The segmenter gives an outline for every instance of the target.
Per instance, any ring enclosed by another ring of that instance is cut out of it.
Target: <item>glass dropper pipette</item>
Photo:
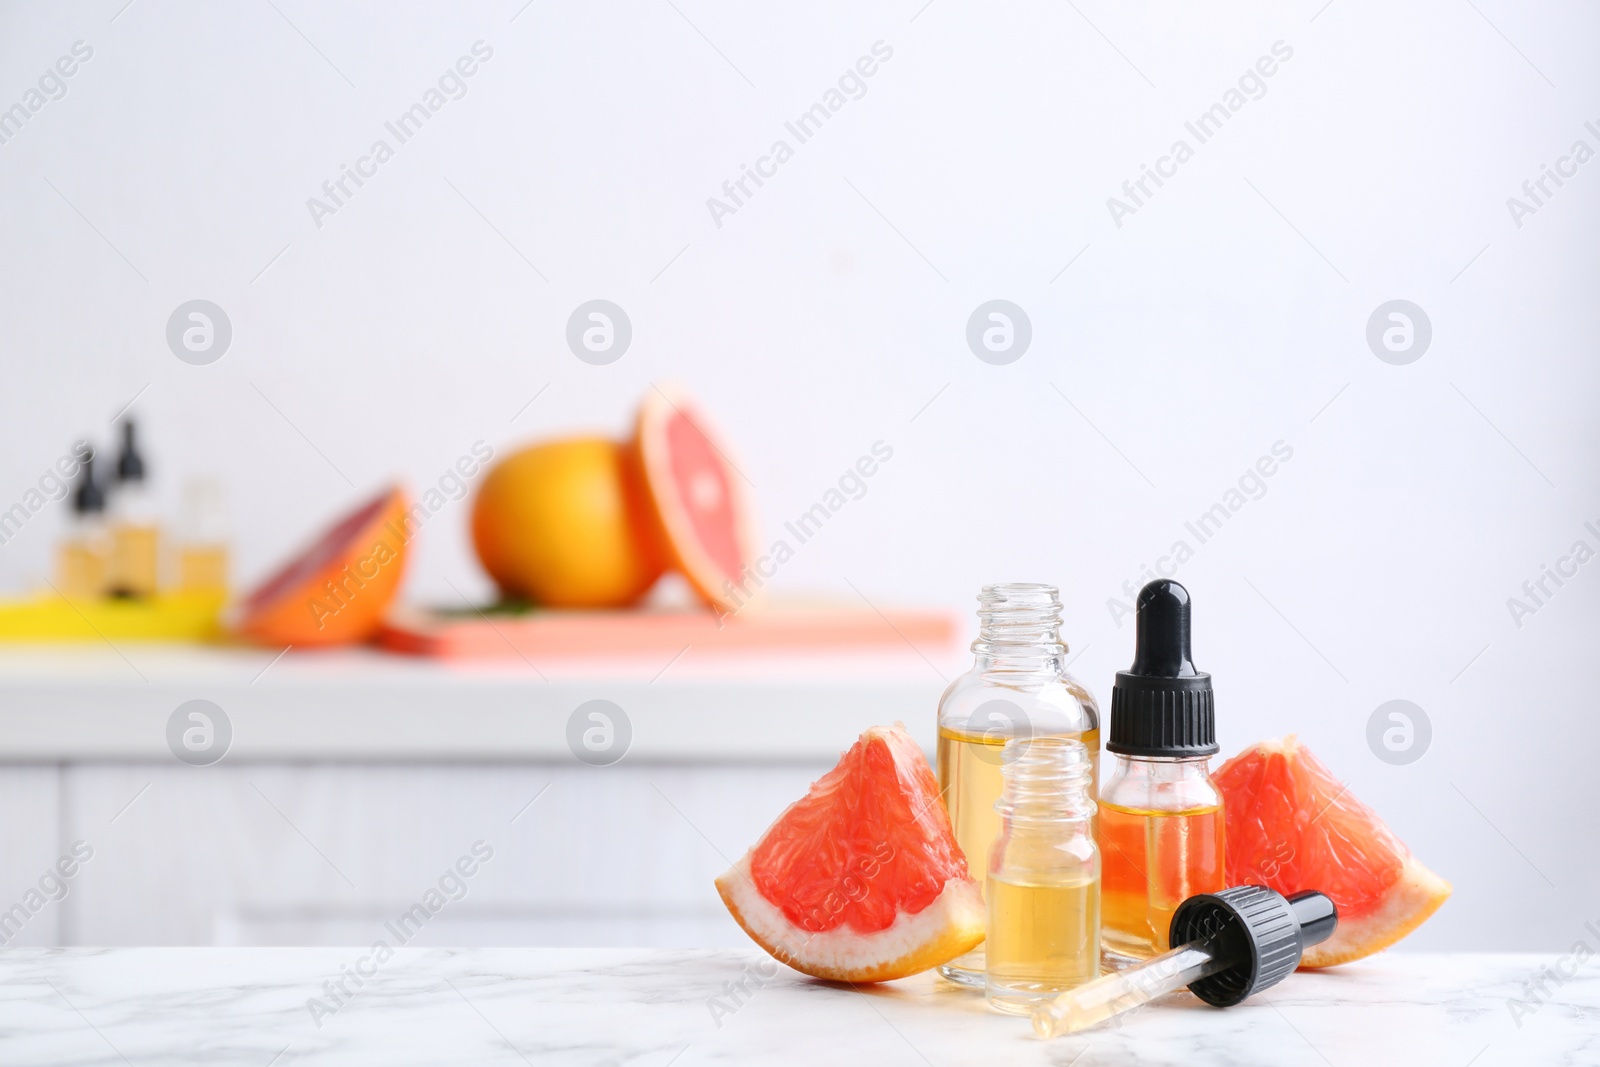
[[[1298,966],[1304,949],[1330,937],[1338,923],[1334,902],[1319,892],[1306,892],[1287,898],[1263,886],[1242,886],[1187,898],[1173,914],[1169,942],[1179,946],[1129,969],[1105,975],[1069,991],[1040,1006],[1032,1016],[1035,1032],[1046,1038],[1080,1032],[1186,985],[1204,1001],[1218,1007],[1230,1006],[1282,980]]]

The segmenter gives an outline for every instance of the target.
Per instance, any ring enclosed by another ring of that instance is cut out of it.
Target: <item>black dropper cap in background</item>
[[[103,513],[106,506],[105,494],[95,478],[94,465],[94,454],[91,449],[84,457],[80,478],[73,496],[72,508],[75,514],[82,517]]]
[[[1176,908],[1169,929],[1169,943],[1175,947],[1198,941],[1224,967],[1190,984],[1189,989],[1211,1006],[1230,1007],[1280,981],[1299,966],[1305,949],[1329,939],[1337,927],[1337,908],[1332,900],[1320,892],[1308,891],[1286,898],[1265,886],[1246,885],[1190,897]]]
[[[1110,727],[1106,747],[1111,752],[1131,756],[1179,758],[1214,755],[1219,749],[1215,739],[1214,700],[1210,674],[1196,670],[1190,652],[1191,602],[1187,589],[1172,579],[1158,579],[1143,586],[1136,603],[1136,656],[1130,669],[1117,673],[1112,695]]]
[[[146,475],[144,462],[137,448],[135,437],[135,425],[130,419],[123,422],[123,443],[117,462],[116,477],[117,483],[143,482]]]

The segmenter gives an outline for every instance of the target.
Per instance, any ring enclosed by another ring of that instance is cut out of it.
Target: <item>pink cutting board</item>
[[[945,650],[956,637],[956,622],[949,613],[933,610],[891,609],[880,612],[869,607],[771,606],[722,619],[705,610],[579,611],[541,610],[522,615],[443,615],[419,609],[401,609],[391,614],[379,635],[379,643],[391,651],[450,659],[475,659],[526,656],[602,656],[677,653],[690,644],[700,651],[848,651],[885,647]]]

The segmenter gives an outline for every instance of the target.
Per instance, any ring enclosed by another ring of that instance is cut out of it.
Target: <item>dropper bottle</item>
[[[1037,1008],[1032,1019],[1037,1035],[1046,1038],[1078,1032],[1142,1006],[1185,985],[1202,1000],[1215,1007],[1229,1007],[1281,981],[1298,967],[1305,949],[1329,939],[1338,925],[1335,903],[1318,891],[1303,892],[1287,898],[1263,886],[1241,886],[1186,899],[1174,915],[1169,938],[1178,947],[1147,961],[1084,984]]]
[[[1224,817],[1222,796],[1210,778],[1209,759],[1217,750],[1211,676],[1195,668],[1190,651],[1191,603],[1187,589],[1171,579],[1158,579],[1143,587],[1137,601],[1137,648],[1132,667],[1116,675],[1106,750],[1115,756],[1115,764],[1101,785],[1098,827],[1103,864],[1102,895],[1102,947],[1108,967],[1118,968],[1167,950],[1171,919],[1181,902],[1197,894],[1212,893],[1224,888]]]
[[[125,597],[151,597],[158,591],[160,549],[155,504],[148,485],[145,463],[137,447],[135,427],[130,419],[123,422],[123,441],[116,468],[116,482],[111,494],[112,542],[110,565],[110,590],[113,595]]]
[[[106,504],[105,497],[95,477],[93,451],[83,453],[79,480],[72,494],[70,527],[66,537],[58,546],[56,588],[61,595],[72,601],[96,598],[105,593],[107,558],[107,548],[104,516]]]

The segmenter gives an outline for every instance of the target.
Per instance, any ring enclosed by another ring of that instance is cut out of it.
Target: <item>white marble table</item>
[[[1150,1007],[1117,1028],[1050,1042],[1036,1040],[1023,1020],[990,1014],[979,998],[926,975],[862,991],[812,982],[752,951],[573,949],[401,950],[381,964],[357,949],[128,948],[0,951],[0,1064],[18,1065],[232,1065],[591,1064],[688,1065],[704,1063],[930,1065],[960,1064],[1205,1065],[1479,1067],[1600,1063],[1600,959],[1499,955],[1390,955],[1327,973],[1298,975],[1240,1007],[1216,1011],[1183,992]],[[1523,985],[1562,959],[1572,978],[1544,984],[1547,995],[1514,1018],[1507,1000],[1529,996]],[[372,973],[349,997],[331,997],[322,986],[356,970]],[[730,992],[745,974],[746,993]]]

